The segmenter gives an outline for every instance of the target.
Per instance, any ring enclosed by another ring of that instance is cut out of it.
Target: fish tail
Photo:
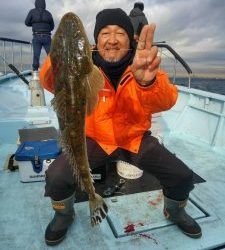
[[[103,220],[106,216],[108,211],[108,208],[104,200],[99,194],[95,193],[95,198],[93,199],[89,199],[89,204],[91,219],[91,225],[94,226],[102,222],[102,218]]]

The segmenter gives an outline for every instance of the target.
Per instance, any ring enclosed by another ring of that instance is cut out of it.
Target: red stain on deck
[[[157,204],[157,203],[153,201],[151,201],[147,202],[151,205],[156,206]]]
[[[145,226],[144,225],[144,223],[140,222],[136,224],[131,223],[129,224],[125,227],[124,228],[124,233],[127,233],[128,234],[135,231],[135,227]],[[147,233],[140,233],[137,235],[135,235],[135,237],[139,237],[153,240],[154,243],[158,245],[158,242],[157,241],[151,234]]]
[[[140,233],[139,236],[145,238],[150,239],[154,241],[154,243],[158,245],[158,243],[156,239],[150,234],[144,233]]]
[[[123,232],[128,233],[136,231],[135,230],[135,225],[134,224],[131,224],[127,225],[124,229],[126,230]]]
[[[160,192],[155,199],[152,200],[148,202],[149,205],[156,206],[162,201],[163,196],[161,192]]]
[[[132,224],[134,223],[129,223],[128,225],[124,227],[124,233],[127,233],[134,232],[136,227],[140,227],[144,226],[144,223],[142,222],[138,222],[140,223]]]

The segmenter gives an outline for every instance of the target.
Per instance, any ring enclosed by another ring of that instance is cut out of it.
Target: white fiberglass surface
[[[18,79],[12,79],[6,82],[0,83],[0,121],[13,118],[13,119],[18,118],[19,118],[26,113],[28,106],[28,89],[27,85],[26,85]]]

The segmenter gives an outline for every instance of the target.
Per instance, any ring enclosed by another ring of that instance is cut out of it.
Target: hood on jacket
[[[46,8],[46,4],[45,0],[35,0],[35,7],[38,8],[45,9]]]
[[[142,2],[135,2],[134,7],[135,8],[139,8],[142,12],[144,9],[144,3]]]
[[[135,8],[131,10],[129,16],[132,17],[141,16],[145,16],[145,15],[139,8]]]

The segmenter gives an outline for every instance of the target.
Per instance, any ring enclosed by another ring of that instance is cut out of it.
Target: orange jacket
[[[87,116],[86,121],[86,135],[98,142],[99,145],[109,154],[113,152],[117,147],[120,147],[135,153],[138,152],[142,137],[145,131],[151,127],[151,115],[154,113],[164,111],[170,109],[176,102],[178,94],[176,86],[170,83],[166,73],[160,70],[157,73],[155,82],[150,87],[142,87],[137,83],[132,74],[130,66],[128,66],[120,81],[116,92],[107,77],[103,74],[105,77],[105,87],[99,91],[99,100],[97,105],[91,115]],[[40,70],[40,79],[43,86],[45,88],[51,92],[54,92],[54,77],[51,66],[50,58],[48,56]]]

